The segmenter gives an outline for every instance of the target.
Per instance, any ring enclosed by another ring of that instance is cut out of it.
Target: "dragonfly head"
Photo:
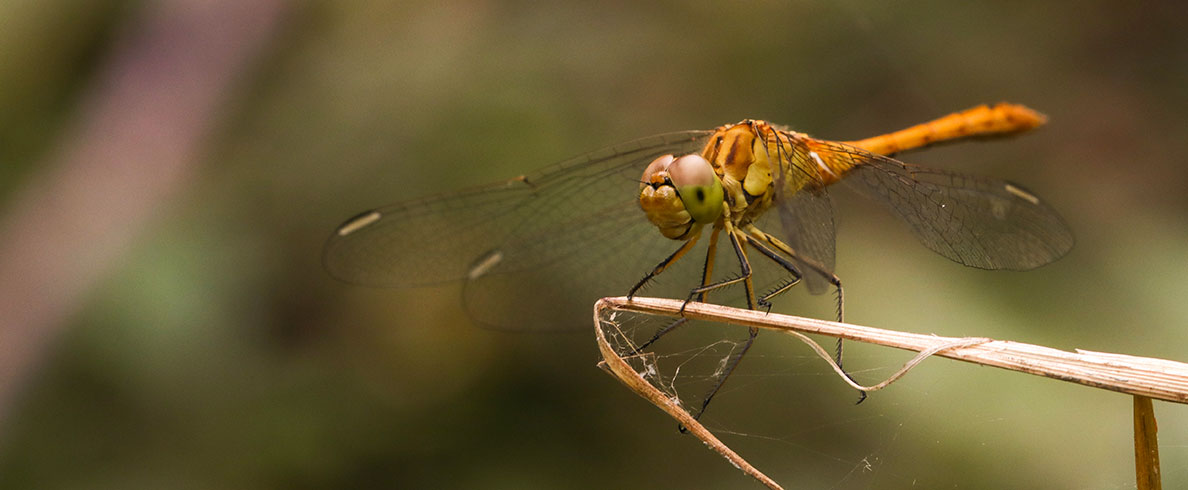
[[[651,162],[644,172],[640,189],[640,204],[651,222],[657,226],[667,238],[684,239],[704,225],[713,223],[722,215],[724,203],[724,190],[720,179],[709,162],[698,154],[692,154],[675,158],[671,155],[662,156]]]

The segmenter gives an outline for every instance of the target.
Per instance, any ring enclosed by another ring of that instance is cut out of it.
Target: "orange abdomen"
[[[1022,105],[1002,103],[993,106],[981,105],[967,110],[942,117],[935,120],[891,133],[856,141],[848,141],[844,143],[878,154],[889,155],[904,151],[926,147],[933,144],[966,138],[981,137],[1003,136],[1032,129],[1046,123],[1046,117]]]

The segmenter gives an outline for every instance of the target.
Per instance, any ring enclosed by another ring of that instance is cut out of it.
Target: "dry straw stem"
[[[607,341],[601,324],[609,310],[614,310],[725,323],[774,330],[796,335],[803,333],[824,335],[931,354],[981,365],[992,366],[1134,395],[1137,403],[1144,397],[1188,404],[1188,364],[1167,360],[1080,350],[1071,352],[1023,343],[982,338],[956,338],[894,331],[814,319],[753,311],[702,303],[687,303],[670,299],[617,297],[600,299],[595,305],[594,318],[597,340],[604,359],[601,366],[634,391],[668,413],[707,445],[745,473],[771,488],[780,488],[775,482],[752,466],[711,434],[674,400],[650,384],[629,366]],[[1153,479],[1155,486],[1141,488],[1158,488],[1158,462],[1152,463],[1136,459],[1139,479]],[[1136,419],[1136,451],[1157,451],[1150,445],[1141,443]],[[1149,409],[1150,419],[1143,431],[1154,442],[1154,415]],[[924,357],[919,356],[891,378],[896,378]]]
[[[652,385],[637,372],[620,356],[616,352],[606,339],[601,323],[604,309],[608,308],[608,298],[596,301],[594,319],[597,342],[603,358],[599,366],[609,372],[632,390],[652,403],[678,421],[690,433],[706,444],[710,449],[719,454],[737,468],[769,488],[778,489],[782,488],[773,480],[764,474],[723,443],[683,408],[678,400],[665,394]]]
[[[957,338],[902,332],[814,319],[739,309],[717,305],[691,302],[684,308],[684,316],[691,319],[758,327],[771,330],[826,335],[919,352],[950,345],[934,355],[1058,379],[1094,387],[1178,403],[1188,403],[1188,364],[1167,360],[1081,350],[1071,352],[1019,342],[984,339]],[[596,306],[596,312],[611,309],[674,317],[680,316],[682,301],[667,299],[618,297],[601,299]]]

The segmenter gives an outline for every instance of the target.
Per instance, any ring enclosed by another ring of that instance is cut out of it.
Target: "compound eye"
[[[707,224],[712,223],[718,219],[722,212],[724,200],[724,191],[720,180],[710,163],[704,158],[697,154],[681,156],[668,165],[669,176],[690,216],[698,223]]]
[[[712,166],[706,159],[697,154],[691,154],[680,157],[668,165],[669,175],[674,185],[678,188],[685,186],[710,186],[717,178]]]

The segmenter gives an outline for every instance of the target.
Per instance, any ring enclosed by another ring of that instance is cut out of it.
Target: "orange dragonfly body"
[[[751,119],[717,128],[698,153],[659,156],[646,166],[641,180],[639,202],[647,217],[663,236],[684,242],[677,250],[659,263],[630,290],[629,297],[689,252],[698,242],[706,226],[712,228],[699,287],[692,288],[686,299],[704,301],[711,291],[742,282],[748,308],[771,307],[771,299],[806,279],[815,293],[829,283],[836,289],[838,321],[843,321],[843,293],[840,279],[833,273],[834,233],[831,208],[825,188],[841,181],[884,205],[908,224],[927,247],[961,264],[988,269],[1031,269],[1061,257],[1072,246],[1072,236],[1058,215],[1031,193],[1012,183],[911,166],[886,155],[962,138],[1006,135],[1042,125],[1044,117],[1020,105],[1000,104],[993,107],[981,106],[904,130],[864,140],[844,143],[821,140]],[[747,249],[756,251],[782,268],[789,278],[757,298]],[[719,238],[724,231],[742,269],[738,275],[715,282],[711,281]],[[699,416],[751,345],[758,331],[751,327],[748,341],[732,354],[695,416]],[[782,232],[778,238],[755,223],[777,206]],[[678,321],[660,330],[634,350],[645,349],[683,321]],[[839,338],[836,355],[839,366],[842,362],[842,345]]]
[[[462,281],[465,308],[476,322],[495,327],[532,330],[590,326],[590,306],[596,298],[649,288],[649,294],[704,299],[711,291],[742,282],[747,306],[766,307],[771,298],[803,280],[814,294],[836,287],[841,318],[841,285],[834,271],[834,214],[828,191],[836,182],[868,197],[905,222],[923,245],[958,263],[985,269],[1030,269],[1062,257],[1073,245],[1072,233],[1056,213],[1033,194],[1010,182],[909,165],[888,156],[946,141],[1014,134],[1041,125],[1045,118],[1021,105],[981,106],[903,130],[863,140],[840,142],[817,139],[754,119],[709,130],[663,134],[592,152],[504,182],[400,203],[362,213],[340,225],[325,246],[324,264],[332,275],[349,282],[375,286],[403,287]],[[741,266],[743,273],[715,282],[713,272],[719,236],[725,236]],[[704,248],[706,260],[688,267],[677,259],[700,247]],[[775,272],[764,295],[755,295],[755,277]],[[752,270],[747,251],[756,251],[771,260]],[[728,302],[740,289],[728,288],[731,293],[715,293],[715,301]],[[698,243],[704,229],[711,230],[709,240]],[[681,242],[673,253],[673,239]]]
[[[1031,129],[1046,122],[1042,115],[1020,105],[1000,104],[993,107],[980,106],[890,134],[844,143],[821,140],[752,119],[717,128],[699,153],[685,156],[665,155],[653,161],[644,171],[640,203],[650,221],[668,238],[686,241],[684,245],[636,285],[637,289],[696,245],[704,226],[713,224],[712,250],[722,229],[728,230],[745,269],[742,276],[710,286],[707,277],[693,295],[738,282],[747,283],[749,306],[755,307],[743,247],[750,245],[769,257],[777,254],[800,263],[816,276],[840,285],[833,273],[833,233],[828,203],[810,201],[825,199],[825,188],[844,179],[909,223],[926,246],[955,261],[978,268],[1024,270],[1043,265],[1063,255],[1072,245],[1071,233],[1055,213],[1019,185],[908,165],[886,156],[962,138],[1001,136]],[[780,205],[786,243],[752,224],[774,205]],[[804,276],[796,266],[785,266],[797,281]],[[695,209],[708,208],[699,220]],[[712,202],[699,202],[706,195],[713,195]],[[757,302],[766,305],[771,293]],[[690,184],[696,174],[701,185]],[[712,259],[704,267],[712,270]]]

